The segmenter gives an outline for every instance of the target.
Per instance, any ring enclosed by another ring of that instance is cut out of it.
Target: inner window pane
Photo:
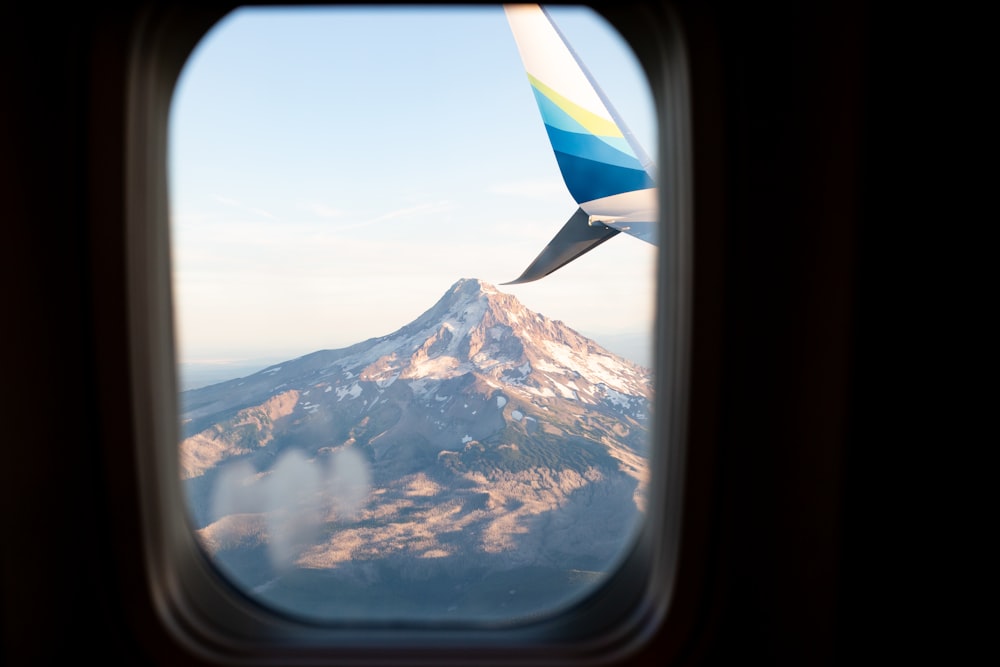
[[[631,148],[656,146],[655,114],[649,87],[635,57],[617,32],[589,8],[555,7],[548,12],[633,135],[612,138],[563,91],[527,66],[503,7],[241,8],[206,35],[184,68],[170,117],[170,197],[174,299],[181,413],[180,468],[192,529],[221,572],[263,605],[310,620],[514,621],[558,611],[592,590],[621,562],[644,518],[653,399],[652,348],[657,250],[605,206],[605,172],[639,178],[653,167]],[[626,231],[541,279],[509,286],[579,209],[584,228]],[[597,161],[605,171],[582,182],[578,165]]]

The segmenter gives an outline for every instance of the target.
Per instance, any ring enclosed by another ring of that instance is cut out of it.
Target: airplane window
[[[189,522],[199,544],[225,578],[263,606],[293,617],[322,622],[514,623],[556,613],[593,592],[626,559],[647,514],[654,405],[653,349],[658,251],[654,151],[658,132],[650,87],[632,51],[613,27],[587,7],[239,8],[217,24],[198,45],[178,80],[169,122],[169,189],[175,332],[180,384],[178,457]]]

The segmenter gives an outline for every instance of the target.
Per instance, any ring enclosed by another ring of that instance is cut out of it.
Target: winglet
[[[518,278],[502,285],[520,284],[538,280],[577,258],[619,233],[619,231],[599,223],[594,225],[589,224],[589,215],[580,208],[575,213],[530,265]]]
[[[657,196],[652,163],[544,9],[537,5],[504,5],[504,9],[565,185],[580,208],[517,280],[505,284],[516,284],[538,280],[587,252],[622,231],[656,245]]]
[[[578,205],[587,210],[588,202],[624,193],[656,187],[651,174],[652,163],[627,129],[607,98],[543,9],[537,5],[505,5],[504,9],[565,184]]]

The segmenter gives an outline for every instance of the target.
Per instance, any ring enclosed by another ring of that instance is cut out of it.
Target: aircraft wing
[[[656,245],[657,196],[652,163],[591,76],[544,10],[537,5],[504,5],[505,11],[565,184],[579,206],[578,210],[519,278],[506,284],[529,282],[547,275],[620,232],[625,232]]]

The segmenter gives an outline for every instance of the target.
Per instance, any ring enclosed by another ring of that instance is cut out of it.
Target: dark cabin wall
[[[882,307],[896,284],[881,270],[896,230],[888,226],[901,190],[884,176],[896,166],[894,75],[894,15],[861,2],[741,3],[683,1],[677,7],[688,27],[693,77],[696,227],[691,486],[698,501],[685,509],[685,527],[703,547],[685,555],[697,576],[679,585],[678,594],[695,613],[678,621],[691,635],[656,638],[636,661],[653,661],[666,650],[682,665],[763,663],[773,665],[866,664],[873,657],[899,657],[899,620],[908,614],[894,594],[905,588],[893,570],[897,554],[884,483],[893,458],[883,400],[895,381],[885,359],[892,358],[894,318]],[[13,665],[93,658],[108,664],[181,664],[185,655],[159,629],[143,586],[133,454],[129,442],[123,250],[123,134],[127,36],[141,2],[117,9],[20,3],[5,14],[1,69],[0,199],[3,203],[3,255],[6,436],[3,464],[2,662]]]
[[[80,6],[66,9],[22,3],[5,11],[0,78],[3,141],[0,151],[4,213],[3,267],[6,303],[3,336],[7,372],[3,394],[8,409],[4,440],[3,525],[3,649],[6,664],[53,662],[67,651],[96,655],[120,651],[121,640],[128,641],[116,603],[111,530],[98,419],[98,396],[95,390],[94,323],[91,305],[89,187],[90,47],[96,25],[93,14]],[[114,632],[115,642],[101,635]]]

